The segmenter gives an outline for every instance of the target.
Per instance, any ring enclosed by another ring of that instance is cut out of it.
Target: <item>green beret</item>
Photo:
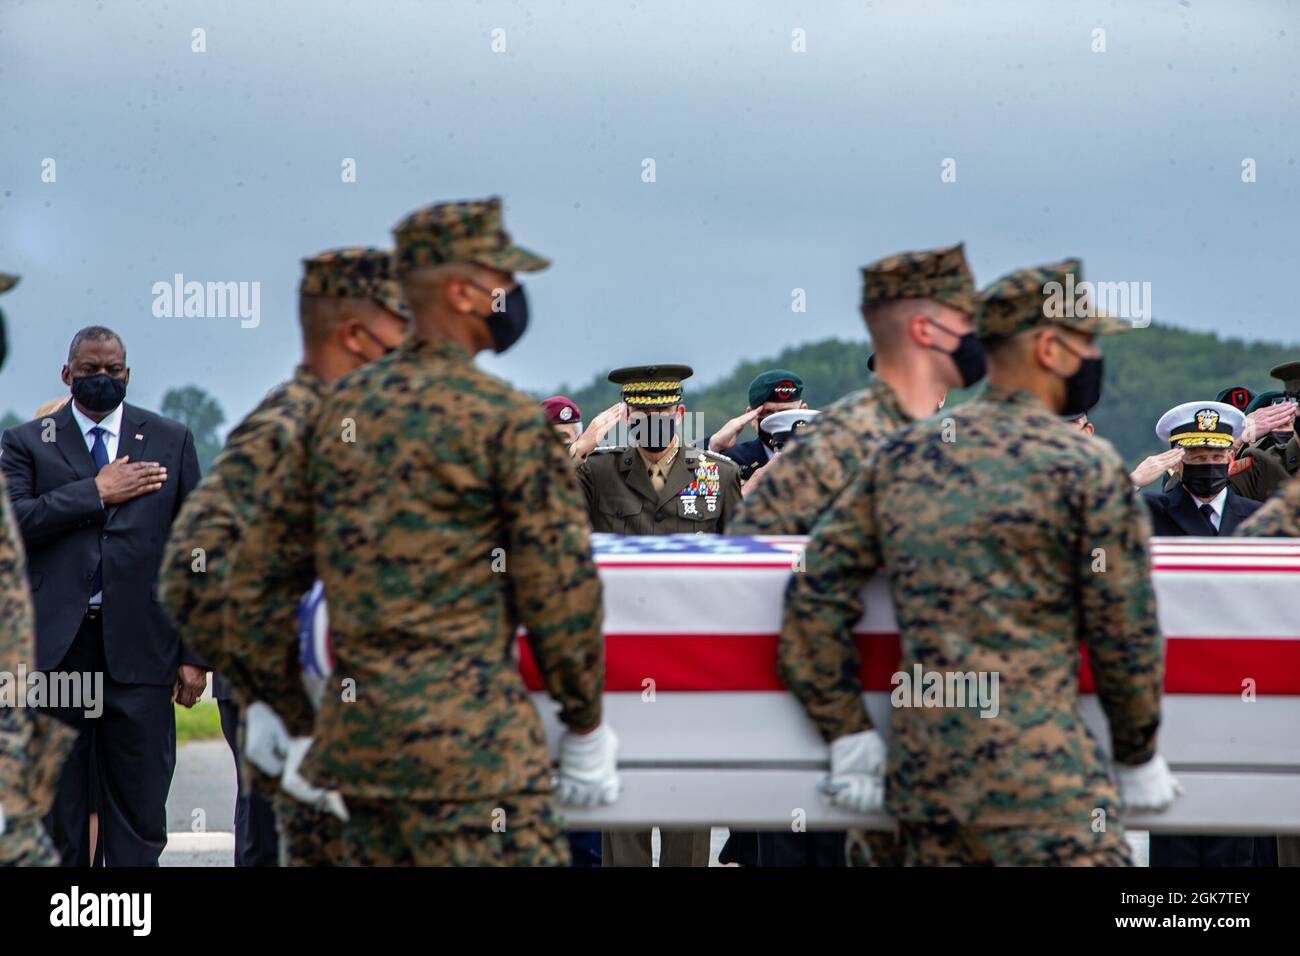
[[[6,292],[17,284],[20,278],[19,276],[0,272],[0,293]]]
[[[1256,396],[1250,403],[1246,409],[1247,414],[1253,412],[1261,408],[1275,404],[1279,404],[1286,399],[1286,393],[1279,391],[1265,391]]]
[[[473,263],[506,272],[539,271],[549,266],[549,260],[514,244],[503,228],[501,200],[498,196],[487,199],[440,203],[424,207],[409,214],[393,228],[397,249],[398,269],[404,273],[416,268],[453,263]]]
[[[885,301],[917,298],[936,301],[968,313],[973,313],[975,306],[975,289],[973,276],[966,261],[963,243],[955,246],[931,250],[907,252],[887,257],[862,268],[863,289],[862,304],[866,306]]]
[[[1132,325],[1108,315],[1093,307],[1089,296],[1076,291],[1076,284],[1082,283],[1081,262],[1074,258],[1053,264],[1017,270],[999,279],[980,292],[975,329],[981,339],[1007,337],[1035,327],[1053,324],[1083,332],[1101,335],[1128,331]]]
[[[1229,404],[1243,411],[1247,410],[1254,396],[1253,392],[1245,386],[1233,385],[1220,391],[1216,399],[1217,402]]]
[[[801,397],[804,385],[801,377],[791,371],[783,369],[772,369],[763,372],[752,380],[748,389],[748,403],[750,408],[757,408],[767,401],[784,402],[798,401]]]
[[[393,252],[365,247],[350,247],[327,251],[303,260],[304,271],[299,290],[301,295],[342,298],[369,299],[403,318],[410,318],[410,312],[402,296],[395,272]]]

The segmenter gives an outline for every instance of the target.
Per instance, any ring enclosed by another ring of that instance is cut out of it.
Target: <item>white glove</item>
[[[560,767],[557,785],[557,797],[560,802],[571,806],[586,807],[612,804],[620,795],[621,781],[617,773],[617,759],[618,739],[613,730],[603,722],[585,736],[566,731],[560,742]]]
[[[1126,810],[1165,811],[1184,790],[1172,773],[1163,757],[1158,754],[1148,762],[1135,766],[1115,765],[1122,801]]]
[[[342,797],[337,791],[329,790],[315,786],[302,776],[299,769],[312,743],[312,737],[295,737],[290,741],[280,788],[294,799],[312,806],[319,811],[330,814],[345,822],[350,818]]]
[[[831,804],[856,813],[865,814],[881,810],[883,806],[886,744],[875,729],[836,738],[830,745],[831,767],[830,776],[822,781],[821,790],[829,796]]]
[[[270,776],[279,777],[283,772],[290,742],[290,736],[282,720],[265,702],[257,701],[247,708],[245,728],[244,755],[259,769]]]

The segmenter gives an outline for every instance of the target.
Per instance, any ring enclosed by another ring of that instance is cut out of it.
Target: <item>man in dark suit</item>
[[[96,759],[100,806],[99,835],[106,865],[156,865],[167,839],[165,803],[175,765],[174,701],[192,707],[204,690],[207,675],[201,661],[186,652],[158,602],[155,582],[167,533],[185,495],[198,483],[199,471],[193,438],[184,425],[123,402],[129,376],[122,339],[108,329],[93,325],[75,334],[61,376],[73,399],[52,416],[11,428],[3,434],[0,462],[26,549],[36,620],[37,668],[49,672],[89,674],[98,691],[92,708],[54,700],[49,711],[83,732],[65,767],[47,826],[65,865],[88,866],[88,781],[91,747]]]
[[[1183,452],[1181,461],[1174,465],[1179,480],[1162,492],[1143,495],[1152,515],[1155,536],[1228,536],[1262,505],[1235,493],[1228,485],[1234,443],[1245,424],[1245,414],[1233,405],[1219,402],[1192,402],[1180,405],[1163,414],[1156,427],[1157,437]],[[1275,839],[1197,834],[1153,834],[1150,839],[1150,866],[1220,867],[1276,866]]]
[[[772,450],[759,427],[766,417],[780,411],[808,408],[802,400],[804,384],[800,376],[786,369],[770,369],[755,377],[748,387],[748,406],[745,413],[732,419],[710,437],[707,446],[709,450],[722,453],[740,466],[742,485],[772,458]],[[738,442],[739,435],[752,421],[758,436],[745,442]]]

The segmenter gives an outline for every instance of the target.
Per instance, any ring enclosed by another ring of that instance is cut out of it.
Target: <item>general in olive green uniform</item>
[[[596,449],[578,468],[577,476],[586,498],[587,513],[594,531],[638,535],[666,535],[684,533],[724,533],[741,500],[740,466],[721,454],[683,446],[680,428],[685,411],[682,402],[682,381],[693,373],[685,364],[619,368],[608,375],[620,388],[621,398],[627,407],[630,445]],[[710,851],[710,831],[673,831],[661,829],[661,866],[708,866]],[[604,866],[649,866],[652,860],[650,831],[605,832],[602,857]]]
[[[350,818],[343,826],[344,860],[351,865],[567,864],[568,850],[554,818],[551,763],[538,717],[519,672],[516,632],[523,625],[546,688],[561,705],[560,720],[575,730],[599,725],[604,671],[602,597],[581,500],[566,453],[536,401],[476,367],[468,351],[448,340],[424,338],[415,308],[416,328],[400,348],[343,378],[321,403],[310,429],[306,479],[277,469],[269,478],[260,521],[240,546],[257,557],[259,572],[247,574],[240,560],[230,588],[233,608],[267,603],[272,611],[249,618],[248,642],[229,674],[252,698],[280,704],[302,699],[295,640],[286,638],[297,596],[319,575],[328,601],[336,691],[324,694],[302,775],[344,797]],[[535,271],[548,262],[513,244],[502,228],[500,202],[493,200],[427,206],[395,227],[400,274],[443,264],[473,264],[500,271]],[[279,712],[292,734],[311,732],[311,713],[292,703]]]
[[[633,436],[643,429],[648,433],[662,427],[664,439],[672,431],[665,448],[617,446],[596,449],[577,470],[593,532],[645,535],[724,532],[741,499],[738,466],[724,455],[682,445],[679,414],[672,414],[681,404],[681,381],[693,374],[688,366],[666,365],[620,369],[610,373],[610,380],[622,385],[622,397],[634,419],[631,430]]]
[[[889,435],[911,420],[892,388],[878,376],[866,388],[843,397],[821,410],[816,426],[790,444],[743,503],[729,533],[738,534],[805,535],[838,494],[856,474],[866,458]],[[949,248],[896,254],[862,268],[864,309],[875,303],[907,299],[931,300],[970,313],[974,311],[975,285],[961,244]]]
[[[1109,719],[1114,757],[1124,765],[1154,760],[1164,658],[1146,550],[1151,523],[1112,446],[1073,427],[1032,393],[992,383],[980,398],[902,428],[886,442],[812,531],[803,573],[794,574],[788,586],[779,656],[782,676],[828,743],[869,732],[852,629],[863,613],[862,588],[875,573],[888,580],[903,648],[898,672],[1000,674],[996,716],[970,706],[895,707],[885,762],[884,808],[898,819],[908,864],[1071,863],[1122,864],[1130,858],[1119,821],[1120,797],[1101,748],[1083,723],[1078,697],[1079,641],[1089,649],[1099,696]],[[976,326],[985,341],[1044,326],[1043,284],[1080,271],[1077,261],[1011,274],[984,292]],[[1117,332],[1125,323],[1098,316],[1053,321],[1085,333]]]
[[[41,821],[51,808],[61,770],[77,734],[64,724],[30,707],[20,707],[13,684],[0,692],[0,866],[58,866],[60,859]],[[16,682],[35,667],[35,629],[23,547],[3,479],[0,474],[0,671]],[[0,366],[4,364],[6,348],[5,318],[0,311]],[[18,277],[0,273],[0,294],[16,285]]]
[[[1266,501],[1300,471],[1300,437],[1293,428],[1288,432],[1281,432],[1260,436],[1250,447],[1240,454],[1230,469],[1230,483],[1234,492],[1257,501]],[[1252,412],[1263,406],[1300,399],[1300,362],[1289,362],[1273,368],[1269,374],[1282,382],[1285,390],[1264,392],[1254,398],[1247,409]]]

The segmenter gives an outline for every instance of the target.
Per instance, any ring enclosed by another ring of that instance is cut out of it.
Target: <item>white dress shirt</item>
[[[1222,514],[1226,501],[1228,489],[1224,488],[1212,499],[1208,502],[1204,502],[1200,498],[1193,496],[1194,503],[1199,511],[1205,504],[1209,504],[1213,510],[1213,514],[1210,520],[1216,531],[1220,530],[1222,519]]]
[[[74,400],[71,404],[73,416],[82,432],[88,451],[94,446],[95,436],[89,432],[96,427],[103,429],[105,433],[102,437],[106,450],[108,461],[113,461],[117,455],[123,411],[121,403],[100,421],[96,422],[84,415],[77,407]],[[88,603],[94,605],[102,605],[102,591],[92,596]]]
[[[88,451],[93,447],[95,437],[89,433],[96,427],[104,430],[103,440],[106,448],[108,462],[113,461],[117,455],[123,411],[122,403],[104,417],[102,421],[96,422],[89,418],[79,410],[74,402],[72,402],[72,414],[82,432]]]

